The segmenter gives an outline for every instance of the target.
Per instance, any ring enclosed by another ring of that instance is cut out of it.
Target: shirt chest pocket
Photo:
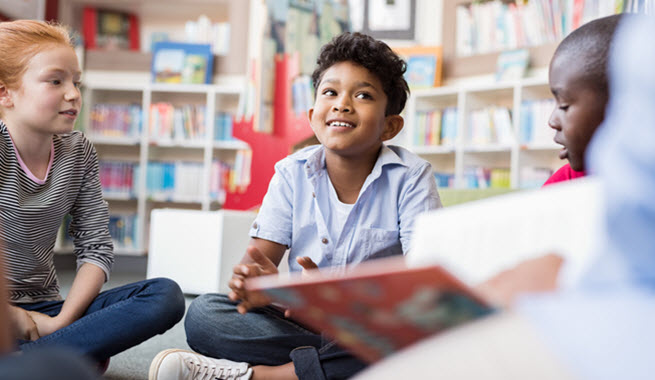
[[[365,255],[364,256],[364,260],[379,258],[395,255],[402,255],[402,248],[399,237],[399,230],[390,230],[379,228],[368,228],[361,231]]]

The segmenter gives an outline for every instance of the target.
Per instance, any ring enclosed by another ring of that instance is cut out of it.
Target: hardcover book
[[[333,338],[343,347],[367,362],[374,362],[428,336],[491,313],[493,309],[469,288],[438,265],[410,268],[405,266],[404,257],[376,260],[358,265],[345,274],[315,271],[307,275],[293,275],[289,277],[269,276],[249,279],[246,284],[249,289],[263,292],[272,302],[290,310],[292,318],[317,333],[324,333]]]

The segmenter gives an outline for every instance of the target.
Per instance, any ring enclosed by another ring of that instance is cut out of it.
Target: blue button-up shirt
[[[348,264],[354,264],[373,258],[404,254],[408,251],[414,220],[419,213],[441,207],[441,204],[431,166],[428,162],[401,147],[383,145],[373,169],[366,179],[357,200],[347,218],[342,231],[329,231],[328,215],[332,210],[330,202],[330,183],[326,167],[324,146],[318,145],[308,147],[278,162],[272,179],[258,215],[250,231],[250,236],[272,241],[289,247],[289,267],[291,271],[299,271],[303,268],[294,260],[299,256],[308,256],[321,268],[332,267],[343,268]]]

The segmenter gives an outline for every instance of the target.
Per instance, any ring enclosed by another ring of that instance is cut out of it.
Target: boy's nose
[[[557,107],[556,107],[551,114],[548,120],[548,126],[553,129],[557,130],[561,129],[560,126],[559,117],[556,115]]]
[[[333,110],[336,112],[350,112],[350,107],[346,106],[348,105],[337,105],[333,106]]]

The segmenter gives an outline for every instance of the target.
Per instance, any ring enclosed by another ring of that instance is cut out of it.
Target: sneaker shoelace
[[[196,380],[236,380],[242,374],[238,368],[226,367],[220,367],[203,363],[198,363],[191,360],[187,360],[186,363],[191,372],[191,379]]]

